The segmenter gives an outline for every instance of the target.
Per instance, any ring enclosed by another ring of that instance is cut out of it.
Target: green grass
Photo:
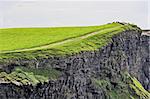
[[[125,80],[127,85],[128,85],[129,90],[130,94],[130,98],[133,99],[150,99],[150,93],[146,90],[144,88],[141,84],[136,78],[131,76],[128,72],[124,72],[124,74],[126,78],[126,80]]]
[[[31,74],[31,72],[36,75],[41,75],[45,77],[48,77],[50,79],[57,79],[60,73],[60,72],[54,69],[50,68],[37,68],[39,69],[34,68],[30,68],[22,67],[23,66],[19,67],[18,66],[17,70],[18,68],[26,72],[30,72]]]
[[[100,26],[96,26],[78,27],[64,27],[46,28],[16,28],[0,29],[0,51],[9,50],[22,49],[26,48],[30,48],[43,45],[48,44],[55,42],[62,41],[66,39],[75,37],[87,34],[87,33],[99,30],[106,28],[112,27],[120,25],[121,24],[114,23],[112,24],[104,25]]]
[[[58,55],[56,56],[70,55],[81,52],[82,51],[89,51],[96,50],[106,45],[111,42],[113,36],[118,34],[124,31],[130,30],[139,31],[140,29],[134,25],[129,24],[111,23],[112,24],[108,24],[99,26],[78,27],[70,27],[50,28],[22,28],[4,29],[0,29],[1,30],[0,35],[1,33],[0,46],[0,57],[1,59],[8,58],[25,58],[29,59],[38,57],[42,57],[46,58],[51,55]],[[61,42],[69,40],[71,41],[65,42],[62,45]],[[96,34],[92,35],[91,34],[96,31]],[[8,52],[4,50],[9,50]],[[49,45],[47,47],[46,43],[47,44]],[[52,47],[52,43],[54,44]]]
[[[131,77],[130,78],[132,82],[133,83],[129,83],[129,87],[133,90],[135,94],[134,93],[134,97],[139,97],[141,99],[149,99],[150,97],[150,93],[144,89],[140,82],[134,77],[129,76]]]
[[[123,28],[117,27],[119,28],[115,28],[107,31],[108,30],[99,33],[93,36],[83,39],[77,39],[76,41],[70,42],[67,43],[59,46],[55,46],[56,51],[57,50],[60,50],[63,54],[67,53],[69,54],[73,53],[77,53],[81,51],[84,51],[95,50],[105,45],[109,42],[111,41],[111,37],[116,34],[124,30]]]
[[[56,80],[59,76],[61,73],[58,71],[54,69],[48,68],[37,69],[33,68],[17,67],[18,68],[14,68],[16,69],[10,73],[2,72],[0,72],[0,80],[4,81],[2,82],[12,83],[18,85],[35,85],[39,83],[49,82],[47,81],[52,80]]]

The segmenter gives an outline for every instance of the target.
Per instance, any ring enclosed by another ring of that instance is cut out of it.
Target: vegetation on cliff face
[[[108,79],[106,80],[107,79],[103,80],[95,79],[94,82],[97,87],[102,88],[103,88],[104,92],[106,93],[107,99],[120,99],[121,96],[122,98],[123,99],[130,99],[131,96],[128,89],[128,85],[124,82],[120,81],[121,82],[116,82],[116,85],[115,86],[112,84],[111,83]]]
[[[93,83],[94,82],[96,86],[101,88],[106,92],[107,96],[108,99],[120,99],[120,96],[123,99],[149,99],[150,97],[150,93],[144,89],[142,85],[140,83],[135,77],[131,77],[126,71],[122,76],[124,76],[123,80],[119,79],[121,80],[119,82],[115,82],[115,86],[113,85],[109,79],[93,79]]]
[[[60,72],[54,69],[46,68],[40,69],[28,68],[22,67],[18,67],[14,69],[11,73],[1,72],[0,73],[0,82],[3,83],[12,83],[18,85],[35,85],[39,83],[49,82],[47,81],[52,80],[53,80],[57,79],[60,74]]]
[[[111,38],[115,35],[128,30],[139,31],[140,29],[135,26],[130,24],[113,23],[100,26],[79,27],[52,28],[46,29],[48,28],[36,29],[2,29],[1,30],[0,34],[3,36],[0,42],[1,43],[0,52],[0,58],[22,58],[20,57],[27,58],[43,57],[45,58],[49,56],[50,55],[69,55],[81,52],[82,51],[88,51],[95,50],[104,46],[111,42]],[[12,43],[6,40],[10,35],[10,39],[12,35],[16,37],[12,39]],[[22,39],[24,40],[18,41],[18,38],[20,39],[24,38]],[[13,33],[16,32],[17,34]],[[11,44],[14,43],[15,41],[15,44]],[[33,34],[32,31],[32,30],[33,30]],[[40,31],[45,31],[43,32]]]
[[[140,82],[134,77],[129,76],[131,82],[129,82],[129,86],[132,92],[132,97],[134,97],[136,99],[136,98],[143,99],[149,99],[150,97],[150,93],[144,89]]]

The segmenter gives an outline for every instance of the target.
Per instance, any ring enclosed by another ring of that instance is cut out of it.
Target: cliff
[[[141,65],[142,69],[141,69],[143,73],[142,75],[141,73],[140,79],[139,77],[140,81],[144,87],[146,89],[150,91],[150,31],[143,31],[143,32],[140,39],[141,43],[140,48],[141,46],[141,52],[140,50],[141,58],[141,62],[142,64]]]
[[[4,80],[1,80],[0,89],[0,98],[3,99],[120,99],[120,97],[124,99],[146,99],[150,98],[150,64],[149,59],[150,61],[149,55],[150,37],[148,33],[144,32],[143,34],[141,30],[126,30],[112,37],[110,42],[106,45],[96,50],[90,51],[82,51],[78,53],[70,55],[62,56],[50,56],[43,58],[39,57],[35,59],[7,59],[0,62],[1,71],[5,71],[6,73],[10,73],[15,69],[13,68],[24,66],[22,67],[41,69],[47,68],[51,68],[59,72],[58,78],[53,79],[53,78],[46,82],[40,82],[35,85],[29,84],[21,84],[17,85],[16,83],[12,82],[1,82]]]

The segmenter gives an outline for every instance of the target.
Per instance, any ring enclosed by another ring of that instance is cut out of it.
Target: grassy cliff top
[[[11,58],[22,57],[26,58],[41,57],[45,57],[49,55],[65,55],[77,53],[81,51],[86,51],[95,50],[104,46],[110,42],[113,35],[120,33],[127,30],[140,30],[135,25],[127,24],[117,23],[113,22],[115,23],[104,24],[106,25],[95,26],[77,27],[63,27],[43,28],[8,28],[0,29],[0,58]]]

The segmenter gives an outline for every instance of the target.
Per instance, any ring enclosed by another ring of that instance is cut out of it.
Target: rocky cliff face
[[[140,49],[141,61],[141,65],[139,66],[143,69],[141,69],[142,71],[139,78],[140,81],[144,87],[146,89],[150,91],[150,31],[143,31],[143,32],[140,39],[141,43],[140,41]]]
[[[14,60],[4,64],[2,62],[0,68],[8,72],[9,72],[16,66],[23,66],[39,68],[51,67],[57,70],[62,71],[62,75],[56,80],[51,80],[47,83],[43,84],[39,84],[35,86],[28,85],[26,86],[18,86],[14,84],[0,83],[0,98],[3,99],[113,99],[111,98],[118,99],[121,97],[125,99],[132,98],[129,96],[129,92],[124,92],[128,86],[126,86],[126,82],[123,73],[126,71],[130,74],[135,77],[141,82],[145,89],[150,91],[150,64],[149,60],[150,60],[149,56],[150,36],[146,34],[141,34],[141,32],[133,31],[125,31],[120,34],[113,37],[112,39],[112,43],[110,43],[106,46],[102,48],[95,51],[91,51],[81,52],[77,54],[71,56],[59,57],[50,57],[46,59],[28,60]],[[114,95],[118,93],[120,95]],[[139,98],[141,97],[136,96]]]

